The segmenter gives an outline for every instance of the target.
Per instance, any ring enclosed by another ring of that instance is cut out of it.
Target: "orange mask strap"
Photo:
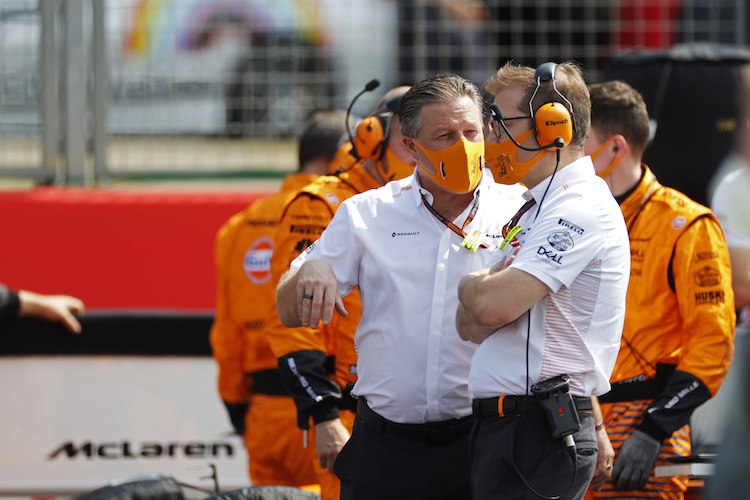
[[[613,169],[622,157],[616,159],[604,170],[595,174],[602,178],[608,177]],[[613,141],[614,137],[611,137],[606,141],[595,151],[590,154],[590,156],[593,163],[597,157],[604,149],[608,144]]]

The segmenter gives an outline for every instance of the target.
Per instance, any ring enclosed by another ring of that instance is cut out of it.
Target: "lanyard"
[[[443,216],[430,205],[423,193],[421,193],[422,199],[424,204],[436,218],[453,232],[464,238],[462,245],[474,253],[478,247],[487,248],[491,247],[487,244],[478,240],[482,235],[480,231],[475,230],[469,235],[463,230],[474,218],[479,206],[479,190],[475,191],[474,203],[461,229],[450,220]]]
[[[516,234],[522,230],[522,227],[517,225],[520,219],[529,209],[535,205],[536,202],[533,198],[526,202],[503,228],[502,235],[503,233],[504,240],[500,247],[501,251],[506,245],[514,239]]]

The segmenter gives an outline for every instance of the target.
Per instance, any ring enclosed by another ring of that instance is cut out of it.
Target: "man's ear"
[[[613,139],[613,151],[615,155],[614,159],[616,160],[622,158],[625,154],[628,148],[628,144],[625,138],[620,134],[615,134],[612,139]]]
[[[405,146],[408,150],[412,156],[415,161],[418,161],[417,152],[417,148],[415,140],[413,138],[406,136],[402,136],[402,140]]]

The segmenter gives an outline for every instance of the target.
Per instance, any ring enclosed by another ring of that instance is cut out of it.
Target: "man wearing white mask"
[[[472,411],[467,388],[470,362],[475,346],[460,339],[456,330],[457,286],[463,274],[486,267],[503,238],[502,225],[522,204],[519,187],[497,185],[489,174],[484,175],[484,145],[481,96],[473,84],[457,75],[443,74],[421,81],[402,97],[399,112],[403,141],[418,164],[414,175],[344,201],[320,239],[292,263],[292,270],[282,278],[276,297],[279,316],[287,327],[327,325],[335,313],[346,315],[341,298],[358,286],[364,310],[354,339],[358,352],[358,380],[351,393],[360,398],[353,433],[336,460],[334,470],[342,482],[341,499],[469,499],[469,435],[472,424]]]

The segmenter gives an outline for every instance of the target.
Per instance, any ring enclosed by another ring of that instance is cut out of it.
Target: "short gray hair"
[[[416,138],[422,126],[421,113],[422,107],[426,104],[441,102],[449,102],[467,96],[473,100],[477,108],[478,116],[481,122],[483,114],[483,104],[481,95],[478,89],[471,81],[454,74],[447,73],[433,76],[423,80],[412,87],[402,98],[399,107],[399,116],[402,135],[409,137]]]

